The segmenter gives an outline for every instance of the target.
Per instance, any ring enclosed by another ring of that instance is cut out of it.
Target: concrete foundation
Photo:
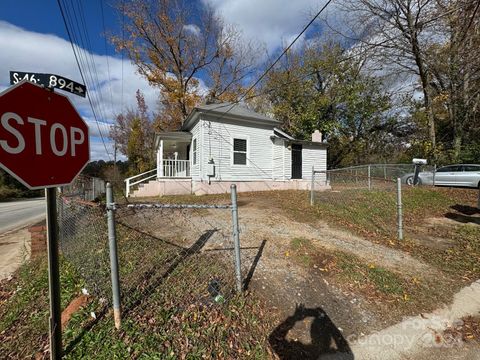
[[[132,193],[131,197],[145,197],[171,195],[183,195],[192,194],[199,195],[214,194],[229,193],[231,184],[237,184],[237,192],[269,191],[276,190],[310,190],[311,180],[297,180],[275,181],[271,180],[259,181],[213,181],[209,184],[208,182],[196,181],[189,179],[162,179],[151,181],[143,185]],[[317,184],[316,190],[323,190]],[[330,187],[326,186],[322,188],[327,189]]]

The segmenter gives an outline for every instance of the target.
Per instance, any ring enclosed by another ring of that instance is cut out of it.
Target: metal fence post
[[[119,330],[121,323],[120,292],[118,262],[116,237],[115,222],[115,202],[114,204],[112,185],[107,182],[106,189],[106,203],[108,222],[108,233],[109,245],[110,259],[111,273],[112,289],[113,301],[114,317],[115,327]]]
[[[403,216],[402,201],[401,180],[400,178],[397,178],[397,205],[398,225],[398,238],[399,240],[403,240]]]
[[[312,166],[311,184],[310,199],[310,205],[313,206],[314,204],[314,191],[315,177],[315,173],[314,166]]]
[[[240,292],[242,291],[242,285],[241,264],[240,247],[239,232],[238,217],[237,194],[237,189],[235,184],[231,184],[231,189],[232,214],[233,233],[234,247],[235,255],[235,259],[236,281],[237,291]]]
[[[371,190],[371,167],[372,166],[368,165],[368,189]]]

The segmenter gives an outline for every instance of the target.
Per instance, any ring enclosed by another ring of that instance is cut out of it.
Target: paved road
[[[0,203],[0,234],[16,229],[18,229],[22,227],[41,220],[45,217],[45,198],[35,198],[37,199],[32,199]]]
[[[7,277],[12,273],[29,257],[30,249],[30,235],[26,227],[45,218],[45,198],[32,199],[17,201],[0,203],[0,280]]]

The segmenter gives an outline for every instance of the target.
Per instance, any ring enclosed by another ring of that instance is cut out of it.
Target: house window
[[[236,165],[246,165],[247,163],[247,140],[245,139],[233,139],[233,164]]]
[[[193,139],[192,147],[192,151],[193,165],[196,165],[197,163],[197,139]]]

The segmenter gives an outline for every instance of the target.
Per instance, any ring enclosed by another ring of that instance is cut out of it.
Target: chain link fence
[[[105,194],[106,189],[106,185],[104,180],[100,178],[83,175],[78,175],[75,179],[71,184],[63,187],[62,188],[63,195],[67,197],[73,197],[87,201],[93,201],[100,198],[101,196]]]
[[[317,206],[320,216],[337,224],[345,223],[345,219],[352,219],[350,226],[356,227],[362,233],[368,232],[388,238],[403,239],[403,215],[405,211],[404,202],[406,198],[415,196],[409,182],[414,175],[415,166],[407,164],[375,164],[323,171],[312,171],[312,184],[310,194],[310,204]],[[431,171],[433,167],[422,166],[422,171]]]
[[[249,261],[241,262],[235,251],[240,255],[240,248],[235,246],[235,239],[238,232],[235,228],[235,214],[231,211],[236,208],[236,203],[210,204],[109,204],[103,206],[60,194],[57,201],[60,233],[60,249],[64,258],[73,265],[85,281],[86,291],[97,299],[100,307],[95,310],[100,314],[105,314],[115,303],[115,286],[112,292],[111,265],[107,214],[109,210],[114,212],[115,236],[118,257],[119,297],[122,318],[126,320],[136,318],[135,322],[147,326],[159,313],[152,313],[152,303],[159,312],[174,308],[176,312],[188,309],[192,306],[212,306],[226,303],[241,290],[249,269]],[[143,336],[140,332],[131,336]]]
[[[60,195],[57,199],[57,205],[59,229],[59,245],[61,253],[65,259],[69,261],[80,274],[85,281],[85,285],[89,293],[102,300],[101,302],[109,303],[111,299],[110,267],[107,225],[105,212],[105,208],[99,205],[68,196]]]
[[[234,293],[236,281],[235,276],[234,246],[231,221],[224,221],[226,217],[231,217],[230,206],[205,205],[201,206],[192,204],[183,206],[171,204],[134,204],[118,209],[116,219],[120,270],[122,307],[127,311],[138,306],[143,298],[152,296],[162,298],[164,302],[175,303],[181,307],[197,301],[208,303],[212,301],[223,302]]]
[[[387,239],[402,239],[406,224],[407,232],[416,229],[415,216],[422,212],[423,201],[439,205],[445,200],[446,189],[435,187],[435,166],[422,165],[419,169],[420,176],[415,186],[415,165],[408,165],[404,164],[392,165],[378,164],[380,165],[368,165],[323,171],[312,170],[312,183],[309,195],[311,205],[317,207],[320,216],[334,224],[347,226],[367,237],[372,234],[381,236]],[[463,192],[469,193],[470,189]]]

